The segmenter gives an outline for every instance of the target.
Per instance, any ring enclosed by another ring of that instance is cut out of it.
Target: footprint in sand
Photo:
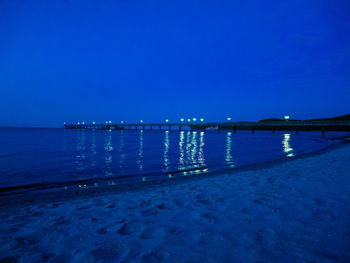
[[[142,259],[146,262],[162,262],[166,255],[166,253],[162,250],[159,248],[155,248],[149,253],[144,255]]]
[[[210,213],[203,213],[205,214],[201,214],[201,219],[200,217],[201,223],[210,224],[214,224],[216,220],[217,217],[214,215]]]
[[[131,222],[128,222],[123,224],[123,226],[119,229],[118,233],[122,235],[129,235],[139,231],[142,228],[143,224],[139,222],[135,221]]]

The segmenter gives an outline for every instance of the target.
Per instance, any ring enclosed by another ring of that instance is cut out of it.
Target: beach
[[[271,165],[199,178],[166,183],[154,186],[146,185],[134,190],[100,192],[96,194],[79,195],[75,198],[61,198],[58,190],[56,199],[40,201],[27,199],[25,195],[10,195],[1,197],[2,208],[0,214],[0,262],[302,262],[350,262],[350,144],[346,143],[341,146],[322,152]]]

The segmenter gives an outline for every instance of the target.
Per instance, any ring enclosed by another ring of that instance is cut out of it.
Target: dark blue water
[[[302,132],[297,135],[287,132],[278,132],[274,135],[270,132],[256,131],[254,135],[247,131],[229,132],[209,131],[205,132],[175,131],[121,131],[89,130],[39,129],[19,129],[1,128],[0,133],[0,188],[24,185],[63,182],[80,184],[86,180],[98,184],[104,183],[113,184],[123,183],[182,176],[188,176],[231,168],[267,161],[291,157],[323,148],[335,142],[329,138],[339,137],[343,134],[334,133],[322,136],[320,132]]]

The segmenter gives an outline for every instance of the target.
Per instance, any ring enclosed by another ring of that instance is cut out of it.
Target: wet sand
[[[185,180],[180,183],[161,184],[156,186],[142,186],[136,191],[109,191],[106,195],[102,192],[71,198],[60,198],[60,192],[56,192],[57,198],[52,200],[40,201],[15,195],[0,197],[2,206],[0,214],[0,262],[350,262],[350,144],[343,146],[321,154],[279,163],[269,167],[205,177],[197,180]]]

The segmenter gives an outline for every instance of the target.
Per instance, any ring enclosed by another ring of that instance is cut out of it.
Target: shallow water
[[[113,184],[119,183],[143,181],[180,176],[188,176],[274,160],[296,156],[305,153],[324,148],[337,140],[332,140],[343,135],[339,133],[328,133],[325,137],[319,132],[303,132],[296,135],[290,132],[277,132],[273,136],[272,132],[256,131],[254,135],[247,131],[238,131],[236,135],[232,132],[202,131],[191,132],[187,131],[125,131],[45,129],[29,129],[1,128],[0,133],[0,188],[35,184],[64,182],[73,183],[98,180]]]

